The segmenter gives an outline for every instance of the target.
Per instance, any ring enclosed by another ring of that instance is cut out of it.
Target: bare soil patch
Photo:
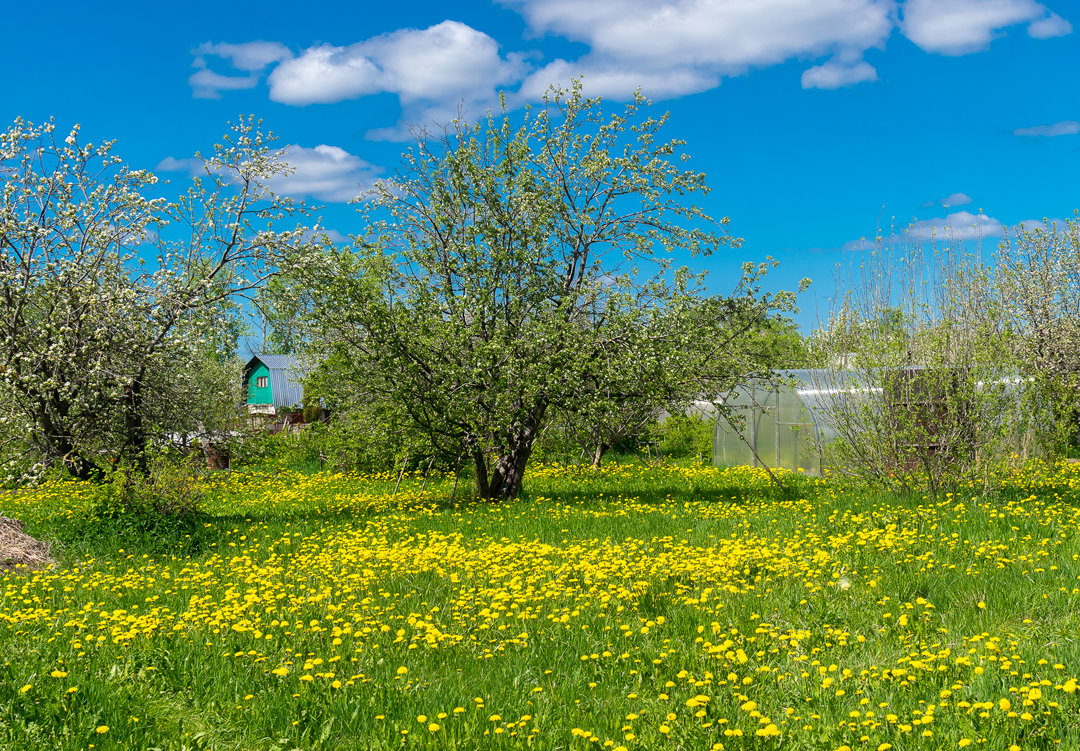
[[[27,571],[43,568],[55,562],[51,554],[51,546],[30,536],[25,533],[25,525],[19,520],[0,516],[0,573],[5,573],[12,570]]]

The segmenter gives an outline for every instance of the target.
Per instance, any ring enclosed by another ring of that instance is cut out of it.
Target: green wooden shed
[[[283,411],[289,411],[303,405],[303,395],[302,372],[294,356],[284,355],[256,354],[247,363],[244,368],[244,379],[247,395],[246,402],[249,413],[258,414],[276,415]]]

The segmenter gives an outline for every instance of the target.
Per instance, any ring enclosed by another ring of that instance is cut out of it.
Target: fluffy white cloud
[[[937,201],[937,203],[946,206],[958,206],[972,203],[973,199],[969,196],[961,192],[956,192]]]
[[[158,163],[155,169],[159,171],[172,172],[189,172],[196,175],[196,166],[200,164],[196,159],[175,158],[171,156],[167,156]]]
[[[280,194],[298,197],[309,197],[328,202],[346,202],[355,198],[373,183],[384,170],[336,146],[320,145],[310,148],[290,144],[281,151],[281,158],[288,163],[292,170],[290,174],[277,177],[268,182],[268,186]],[[160,171],[185,172],[194,175],[203,174],[203,163],[195,159],[179,159],[169,156],[162,160],[155,168]]]
[[[496,87],[518,81],[523,71],[522,59],[518,56],[502,57],[495,39],[460,22],[446,21],[426,29],[403,29],[344,47],[326,45],[310,48],[297,57],[280,63],[269,76],[270,99],[292,105],[334,102],[381,92],[397,94],[404,108],[405,120],[426,124],[431,121],[453,119],[459,101],[476,111],[496,102]],[[401,128],[376,131],[375,136],[396,137],[401,135]]]
[[[188,78],[195,98],[220,98],[222,91],[254,88],[258,83],[261,71],[271,64],[291,58],[291,52],[282,44],[275,42],[255,41],[241,44],[219,43],[204,43],[194,50],[196,57],[192,65],[198,70]],[[245,71],[248,75],[240,76],[219,74],[208,68],[207,57],[214,57],[227,60],[234,69]]]
[[[375,93],[380,90],[378,82],[379,71],[372,61],[362,55],[350,56],[346,49],[325,45],[306,50],[302,55],[278,66],[269,77],[270,99],[288,104],[300,105],[334,102]]]
[[[964,241],[998,237],[1004,232],[1004,226],[999,220],[984,214],[974,214],[968,211],[960,211],[943,217],[920,220],[913,223],[906,231],[909,236],[916,240],[927,240],[934,239]]]
[[[697,70],[691,67],[653,71],[629,69],[595,60],[589,60],[574,62],[558,59],[529,75],[518,90],[516,98],[526,101],[538,101],[551,86],[568,89],[573,79],[580,78],[584,92],[590,96],[621,98],[639,88],[647,95],[658,98],[673,97],[704,91],[719,85],[721,79],[718,75]]]
[[[1071,32],[1071,25],[1035,0],[908,0],[903,4],[901,27],[903,34],[924,50],[949,55],[961,55],[985,49],[1003,28],[1027,22],[1029,35],[1038,38],[1063,35]]]
[[[257,84],[259,79],[258,75],[238,76],[229,76],[216,73],[204,67],[192,74],[188,80],[193,90],[193,97],[198,98],[219,99],[222,91],[254,88]]]
[[[834,89],[851,86],[863,82],[877,80],[877,70],[863,60],[851,65],[835,61],[830,61],[821,65],[810,68],[802,74],[801,82],[804,89],[816,88],[821,89]]]
[[[500,0],[521,12],[535,32],[556,33],[588,44],[591,52],[576,62],[557,61],[531,75],[522,88],[527,92],[543,91],[547,83],[581,75],[587,88],[611,95],[625,95],[639,86],[650,96],[672,96],[713,88],[723,76],[741,73],[752,67],[772,65],[795,58],[836,54],[838,60],[807,71],[809,85],[834,88],[876,78],[876,71],[860,58],[866,49],[883,46],[895,24],[895,0],[639,0],[599,0],[585,4],[571,0]]]
[[[346,202],[356,197],[373,183],[384,170],[338,147],[319,144],[312,149],[290,144],[284,151],[283,157],[290,165],[293,170],[292,174],[275,178],[269,185],[278,193],[295,196],[310,196],[322,201],[333,202]]]
[[[1073,29],[1071,23],[1054,13],[1050,13],[1047,17],[1032,22],[1028,27],[1028,33],[1032,38],[1043,39],[1066,35],[1072,32]]]
[[[1013,131],[1014,135],[1024,137],[1051,137],[1065,135],[1071,135],[1080,133],[1080,121],[1062,121],[1052,124],[1020,128]]]
[[[435,129],[458,117],[473,119],[496,103],[499,89],[508,89],[513,104],[538,100],[551,85],[566,87],[573,78],[581,78],[586,93],[624,99],[637,89],[654,98],[676,97],[716,88],[723,79],[756,68],[804,59],[808,63],[801,80],[804,88],[833,89],[876,80],[879,73],[866,58],[867,51],[882,49],[896,28],[925,49],[943,54],[961,54],[982,49],[1004,28],[1025,22],[1032,37],[1043,38],[1071,32],[1071,25],[1037,0],[589,0],[496,0],[523,15],[532,33],[557,35],[585,45],[588,51],[577,60],[557,59],[531,65],[529,54],[503,54],[494,38],[463,23],[448,20],[424,29],[404,28],[344,46],[321,44],[294,55],[278,42],[206,43],[195,49],[197,72],[190,77],[196,96],[218,97],[224,90],[254,87],[267,67],[270,99],[297,107],[384,93],[396,94],[402,107],[401,123],[368,132],[370,139],[404,139],[409,131],[402,122]],[[227,61],[232,67],[231,76],[210,68],[209,60]]]
[[[630,61],[643,59],[668,65],[706,65],[728,70],[743,70],[751,66],[775,64],[799,55],[827,53],[841,48],[863,50],[883,43],[893,27],[894,0],[677,0],[610,0],[588,3],[565,0],[504,0],[505,4],[519,9],[536,31],[552,31],[589,43],[592,54]]]

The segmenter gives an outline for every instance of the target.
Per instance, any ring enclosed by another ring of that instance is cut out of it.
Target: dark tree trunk
[[[67,426],[68,405],[60,399],[58,395],[54,394],[47,400],[38,399],[38,421],[43,431],[43,444],[41,448],[42,454],[47,462],[61,464],[76,478],[82,480],[97,480],[100,476],[100,469],[81,455],[76,447],[74,439],[69,433]]]
[[[473,451],[473,457],[475,465],[476,485],[478,495],[482,498],[489,498],[489,485],[488,481],[486,461],[482,450],[477,449]]]
[[[507,437],[506,445],[502,454],[493,464],[489,481],[487,477],[482,453],[474,453],[477,469],[477,488],[480,496],[488,500],[495,500],[516,498],[520,492],[524,473],[536,439],[538,428],[542,423],[546,408],[546,404],[535,408],[524,420],[513,427]]]
[[[125,448],[122,453],[131,459],[140,473],[144,475],[148,474],[148,461],[147,454],[148,438],[146,434],[143,413],[144,394],[142,376],[133,381],[126,391],[124,403],[125,411]]]

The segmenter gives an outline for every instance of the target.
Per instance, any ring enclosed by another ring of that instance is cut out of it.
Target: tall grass
[[[94,749],[676,748],[1068,748],[1079,744],[1078,545],[1077,470],[1068,464],[1001,478],[998,493],[959,492],[933,499],[877,493],[840,483],[788,476],[782,491],[758,470],[620,465],[599,470],[551,464],[532,470],[522,499],[498,504],[477,503],[461,486],[451,503],[452,478],[408,475],[394,496],[395,474],[356,476],[281,471],[236,473],[207,481],[201,517],[166,531],[117,530],[115,520],[94,517],[91,488],[63,483],[0,498],[0,512],[26,519],[29,532],[65,543],[59,565],[47,571],[7,574],[0,582],[0,744],[12,749]]]

